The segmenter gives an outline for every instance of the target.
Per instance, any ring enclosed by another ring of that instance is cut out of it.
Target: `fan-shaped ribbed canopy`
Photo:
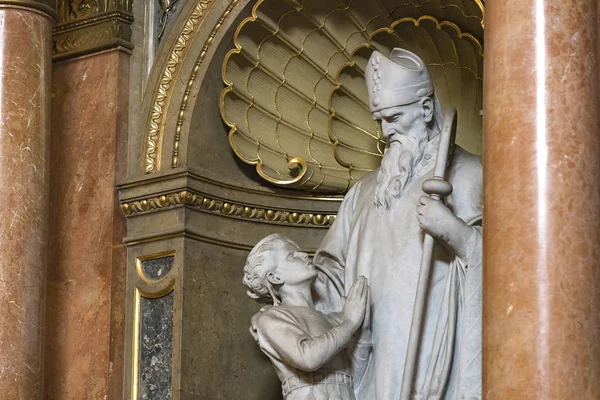
[[[460,116],[458,142],[471,151],[480,152],[482,89],[482,50],[479,39],[482,35],[482,8],[475,0],[427,1],[420,5],[409,3],[391,7],[394,2],[381,0],[341,1],[307,0],[303,2],[292,0],[259,0],[250,16],[239,25],[234,38],[236,47],[226,55],[223,67],[223,78],[227,86],[221,95],[221,110],[224,121],[230,126],[230,144],[242,161],[255,165],[259,175],[271,183],[312,191],[335,193],[345,192],[358,178],[379,165],[385,144],[379,137],[378,127],[369,114],[364,68],[371,52],[376,49],[388,55],[393,47],[403,47],[419,55],[428,65],[442,106],[455,106]]]

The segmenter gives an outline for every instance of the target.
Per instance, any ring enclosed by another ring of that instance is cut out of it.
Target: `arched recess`
[[[221,119],[219,97],[223,89],[222,64],[228,51],[234,47],[233,36],[236,28],[252,11],[254,0],[181,0],[177,15],[168,25],[157,53],[141,99],[133,98],[132,102],[140,102],[139,112],[133,116],[138,122],[130,128],[127,178],[119,184],[121,207],[127,218],[128,279],[127,284],[125,398],[142,398],[145,383],[167,390],[172,399],[281,399],[279,383],[270,366],[248,333],[250,318],[257,308],[246,296],[241,280],[245,258],[250,248],[267,234],[278,232],[291,237],[309,252],[315,250],[332,222],[341,200],[341,195],[317,194],[278,187],[261,180],[254,168],[236,157],[228,140],[229,129]],[[159,365],[150,369],[146,364],[153,348],[144,348],[147,344],[167,350],[168,354],[161,353]],[[472,10],[483,10],[483,3],[477,0],[448,0]],[[156,267],[167,272],[158,279],[149,278],[144,271]],[[408,17],[415,17],[415,3],[406,2]],[[443,0],[426,0],[419,3],[435,8]],[[166,312],[170,316],[167,320],[151,319]],[[482,22],[481,12],[477,21]]]

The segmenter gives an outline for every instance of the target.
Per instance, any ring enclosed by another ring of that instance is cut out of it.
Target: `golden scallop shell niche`
[[[220,106],[223,119],[230,128],[229,138],[232,149],[242,161],[256,166],[257,173],[265,180],[276,185],[323,193],[343,193],[359,178],[379,165],[385,144],[381,139],[377,123],[370,117],[364,71],[368,58],[374,49],[388,55],[395,46],[405,48],[419,55],[428,66],[442,107],[455,106],[459,112],[458,143],[475,154],[481,151],[483,52],[481,41],[484,23],[484,4],[477,0],[436,0],[404,3],[387,0],[304,0],[258,0],[249,16],[237,28],[234,38],[235,47],[225,57],[222,74],[226,87],[222,93]]]

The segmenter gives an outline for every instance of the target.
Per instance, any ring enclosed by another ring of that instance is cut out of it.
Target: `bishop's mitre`
[[[393,48],[389,58],[384,56],[379,51],[374,51],[369,60],[366,70],[365,75],[369,96],[369,106],[371,113],[377,112],[387,108],[406,105],[417,102],[423,97],[432,95],[434,91],[433,84],[426,66],[422,60],[415,54],[407,50],[399,48]]]

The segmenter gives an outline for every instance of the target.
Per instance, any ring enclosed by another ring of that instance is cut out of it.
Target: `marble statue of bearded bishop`
[[[432,177],[442,123],[442,114],[427,67],[417,55],[402,49],[394,49],[389,58],[376,51],[372,54],[366,71],[370,108],[373,118],[380,121],[383,135],[388,142],[380,168],[365,176],[351,188],[343,200],[336,219],[315,256],[314,263],[345,284],[345,292],[360,275],[367,277],[371,290],[373,350],[367,370],[357,390],[357,398],[361,400],[399,400],[423,245],[423,232],[430,233],[436,240],[415,378],[412,399],[481,400],[481,264],[482,172],[481,159],[456,146],[446,176],[455,190],[443,203],[424,196],[422,183]],[[330,281],[321,276],[319,293],[323,312],[339,311],[341,303]]]

